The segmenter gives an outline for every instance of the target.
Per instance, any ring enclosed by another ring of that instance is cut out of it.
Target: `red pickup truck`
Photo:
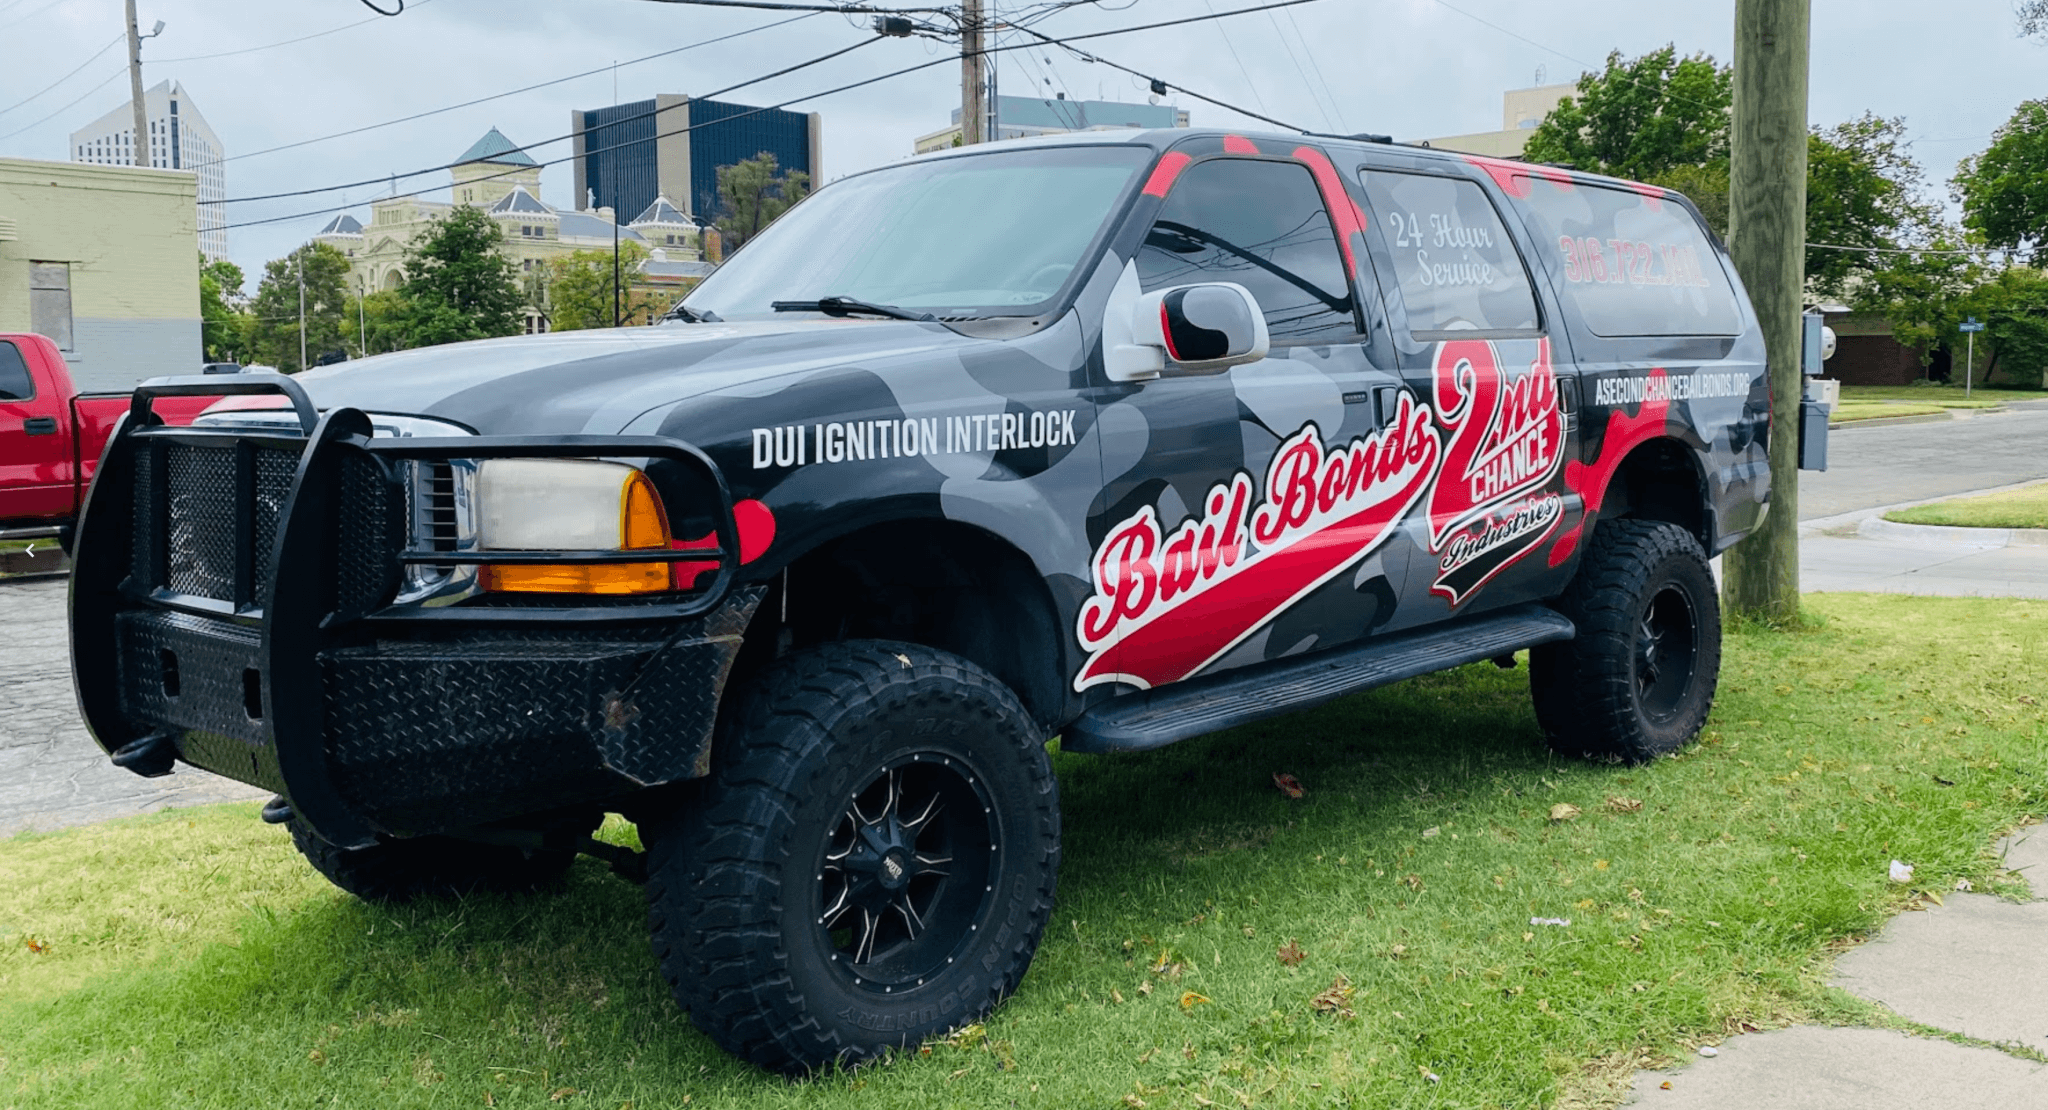
[[[0,540],[61,535],[77,514],[103,447],[119,415],[131,403],[128,394],[79,394],[56,344],[39,334],[0,333]],[[187,424],[217,398],[212,397],[178,397],[159,400],[154,410],[170,424]]]

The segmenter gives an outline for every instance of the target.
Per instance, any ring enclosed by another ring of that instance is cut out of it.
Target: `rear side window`
[[[0,400],[26,400],[34,398],[34,385],[23,358],[16,346],[10,342],[0,342]]]
[[[1556,250],[1562,276],[1560,292],[1594,334],[1605,337],[1711,335],[1735,335],[1741,330],[1741,313],[1721,262],[1699,223],[1685,207],[1639,191],[1517,176],[1518,191],[1525,193],[1532,232],[1545,249]]]
[[[1332,225],[1312,175],[1305,167],[1289,163],[1227,158],[1199,162],[1184,171],[1174,183],[1135,261],[1145,291],[1200,282],[1235,282],[1245,287],[1258,300],[1274,342],[1327,340],[1356,334],[1359,330],[1350,285]]]
[[[1472,181],[1424,174],[1369,170],[1362,173],[1363,184],[1380,222],[1413,337],[1438,339],[1477,332],[1489,334],[1528,334],[1540,327],[1529,276],[1498,214],[1480,186]]]

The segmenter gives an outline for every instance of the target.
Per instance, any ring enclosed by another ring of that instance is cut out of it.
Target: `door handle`
[[[26,418],[23,423],[23,431],[29,436],[55,435],[59,429],[56,417],[46,416]]]
[[[1400,386],[1383,385],[1373,388],[1374,413],[1378,426],[1384,428],[1391,425],[1398,411],[1398,403],[1403,390]]]

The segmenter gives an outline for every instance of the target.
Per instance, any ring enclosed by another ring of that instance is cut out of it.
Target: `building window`
[[[74,351],[72,304],[68,262],[30,261],[30,330],[51,339],[62,351]]]

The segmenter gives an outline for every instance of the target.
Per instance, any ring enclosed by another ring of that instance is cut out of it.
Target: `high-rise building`
[[[1053,98],[1000,95],[995,98],[995,140],[1013,139],[1047,134],[1087,131],[1126,129],[1184,128],[1189,126],[1189,112],[1172,105],[1137,104],[1097,100],[1068,100],[1061,94]],[[914,142],[914,152],[920,154],[957,145],[961,138],[960,109],[954,108],[949,128],[918,137]]]
[[[225,259],[227,252],[225,198],[224,151],[218,138],[180,84],[164,81],[145,92],[145,112],[150,132],[148,166],[193,172],[197,179],[199,249],[211,259]],[[80,163],[135,166],[134,116],[131,102],[125,101],[70,137],[71,161]]]
[[[575,203],[580,207],[605,207],[621,213],[645,211],[660,196],[668,196],[684,213],[706,223],[720,214],[715,171],[765,152],[775,156],[780,172],[803,171],[814,185],[822,184],[821,117],[817,114],[763,108],[662,93],[653,99],[572,113]]]

